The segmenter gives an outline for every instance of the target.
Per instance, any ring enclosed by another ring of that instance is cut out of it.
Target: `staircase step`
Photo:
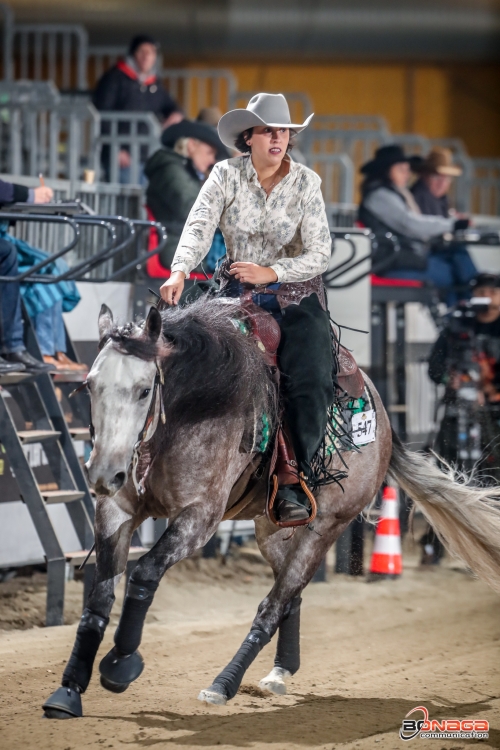
[[[81,550],[74,552],[69,552],[65,553],[66,561],[72,566],[76,567],[80,566],[87,556],[88,554],[88,550]],[[128,560],[131,561],[139,559],[144,554],[149,551],[147,548],[141,547],[131,547],[129,551]],[[87,564],[94,564],[96,560],[95,552],[92,553],[87,562]]]
[[[91,437],[90,432],[88,427],[69,427],[69,431],[72,438],[75,440],[91,441]]]
[[[0,385],[15,385],[23,381],[33,378],[33,374],[24,372],[14,372],[12,373],[4,373],[0,375]]]
[[[23,444],[35,443],[50,439],[57,439],[61,436],[61,432],[57,431],[49,430],[24,430],[22,431],[18,431],[17,434]]]
[[[85,493],[77,490],[62,490],[41,491],[41,495],[47,504],[66,503],[82,499],[85,495]]]
[[[65,372],[57,372],[51,373],[52,377],[54,383],[83,383],[86,379],[88,372],[84,371],[67,371]]]

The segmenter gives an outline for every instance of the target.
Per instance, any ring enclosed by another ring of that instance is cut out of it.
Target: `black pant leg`
[[[291,434],[294,449],[300,470],[308,477],[309,463],[319,447],[324,436],[327,422],[327,411],[334,399],[334,387],[332,378],[333,358],[330,334],[330,323],[328,315],[321,307],[317,295],[314,294],[304,299],[299,305],[291,304],[282,311],[281,331],[282,335],[278,352],[280,369],[282,374],[282,388],[285,410],[285,421]]]

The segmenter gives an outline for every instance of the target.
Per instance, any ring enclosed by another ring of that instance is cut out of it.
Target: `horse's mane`
[[[168,353],[158,361],[165,375],[164,398],[167,417],[167,432],[170,436],[184,427],[215,418],[248,416],[255,412],[266,412],[274,423],[275,412],[274,392],[268,368],[253,341],[233,323],[238,305],[223,303],[217,300],[203,297],[184,307],[169,308],[161,313],[163,337],[169,345]],[[137,335],[138,329],[133,323],[111,329],[108,337],[120,352],[151,361],[158,358],[158,346],[146,337]]]

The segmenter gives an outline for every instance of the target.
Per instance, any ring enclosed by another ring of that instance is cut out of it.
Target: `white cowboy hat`
[[[300,132],[306,128],[312,119],[313,113],[301,124],[295,124],[291,122],[289,107],[284,95],[280,94],[258,93],[251,98],[246,109],[234,109],[223,115],[218,124],[218,130],[221,141],[229,148],[234,149],[235,139],[244,131],[255,126],[266,126],[279,128],[284,127]]]

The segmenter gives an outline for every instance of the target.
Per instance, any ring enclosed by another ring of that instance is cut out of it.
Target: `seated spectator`
[[[462,169],[453,163],[453,158],[451,150],[443,147],[434,147],[425,159],[418,157],[413,157],[410,161],[411,170],[420,177],[412,186],[411,191],[422,214],[440,216],[447,218],[451,215],[447,195],[451,187],[453,178],[462,175]]]
[[[209,106],[203,108],[200,110],[196,119],[197,121],[213,127],[217,127],[218,123],[222,116],[222,111],[216,106]]]
[[[12,282],[0,283],[0,375],[11,372],[26,371],[36,373],[52,371],[52,366],[41,362],[30,355],[26,350],[24,343],[24,330],[21,309],[20,287],[18,283]],[[5,182],[0,180],[0,206],[18,202],[39,203],[47,203],[53,198],[53,191],[48,187],[43,186],[29,189],[23,186]],[[0,277],[14,277],[18,275],[18,257],[15,245],[5,238],[0,238]]]
[[[148,35],[138,35],[131,40],[128,53],[125,59],[121,60],[101,77],[94,92],[93,101],[96,108],[101,111],[152,112],[159,118],[165,128],[183,119],[183,115],[177,103],[168,93],[157,76],[156,67],[159,46],[156,40]],[[119,151],[120,182],[126,182],[130,170],[131,160],[129,151],[125,148]],[[109,180],[109,147],[104,147],[102,154],[103,165]],[[128,134],[127,123],[120,123],[119,133]],[[104,122],[103,133],[106,126]]]
[[[228,153],[214,128],[199,122],[185,120],[163,131],[162,140],[163,147],[149,158],[145,166],[145,173],[149,181],[146,192],[147,204],[155,219],[167,226],[168,236],[167,244],[160,256],[163,265],[169,269],[186,220],[210,168],[216,162],[228,157]]]
[[[376,237],[377,245],[374,256],[374,265],[383,263],[376,273],[388,277],[431,281],[439,289],[446,290],[445,299],[450,306],[458,300],[455,287],[462,288],[461,296],[467,296],[467,286],[477,272],[468,252],[463,245],[440,249],[434,243],[444,235],[468,226],[468,220],[445,216],[423,215],[413,195],[407,188],[410,177],[409,160],[399,145],[389,145],[378,149],[373,160],[364,165],[360,171],[366,176],[362,186],[362,199],[359,211],[359,219],[366,226],[372,229]]]

